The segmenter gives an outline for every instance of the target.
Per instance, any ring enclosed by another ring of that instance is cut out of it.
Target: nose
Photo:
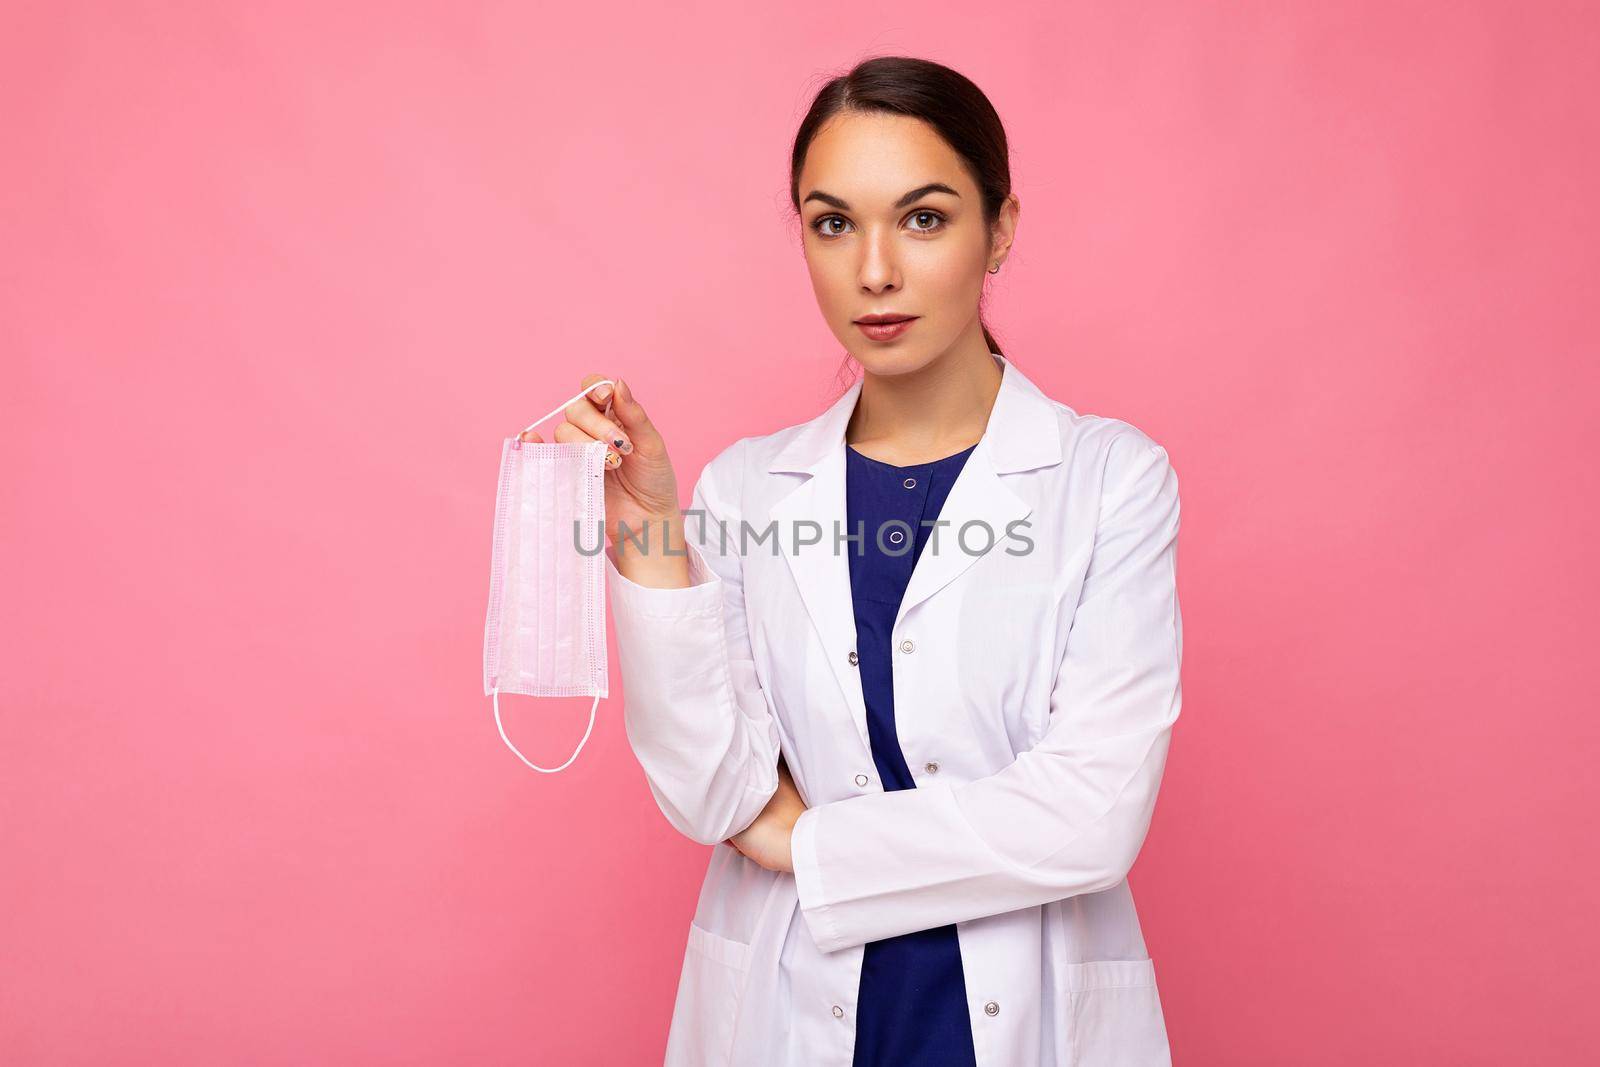
[[[858,269],[859,284],[865,292],[880,293],[897,289],[901,283],[893,235],[874,229],[868,232],[865,240],[861,242],[862,256]]]

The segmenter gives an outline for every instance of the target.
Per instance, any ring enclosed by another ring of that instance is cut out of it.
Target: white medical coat
[[[893,630],[896,733],[917,788],[885,792],[875,770],[857,667],[849,566],[845,502],[845,428],[860,395],[861,381],[811,421],[734,442],[705,465],[694,489],[687,533],[691,586],[653,589],[624,579],[606,551],[628,739],[662,813],[680,833],[715,847],[690,927],[665,1058],[668,1067],[851,1067],[863,944],[912,931],[956,924],[978,1067],[1137,1067],[1171,1063],[1159,995],[1126,877],[1146,837],[1180,700],[1181,619],[1176,591],[1177,477],[1164,449],[1127,421],[1074,412],[997,355],[1003,378],[983,435],[958,477],[909,580]],[[766,870],[724,842],[753,822],[775,791],[780,751],[808,807],[793,831],[794,874]]]

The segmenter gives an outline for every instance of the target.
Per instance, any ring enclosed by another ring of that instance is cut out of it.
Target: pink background
[[[685,498],[704,461],[731,440],[809,418],[834,396],[841,352],[818,316],[785,202],[788,141],[821,77],[869,53],[923,54],[963,69],[991,95],[1011,133],[1022,228],[988,311],[1003,348],[1058,400],[1135,423],[1169,448],[1182,480],[1186,700],[1153,830],[1132,876],[1179,1064],[1566,1064],[1592,1054],[1598,935],[1594,907],[1596,497],[1598,17],[1584,4],[1026,5],[930,4],[872,17],[858,4],[577,7],[559,14],[513,4],[10,4],[0,39],[0,217],[7,668],[0,683],[0,1060],[7,1064],[610,1064],[659,1062],[706,850],[674,835],[655,808],[621,731],[619,686],[576,765],[560,776],[534,775],[501,744],[479,676],[498,441],[570,395],[590,371],[627,376],[670,438]],[[511,699],[507,730],[534,759],[565,760],[587,720],[588,702]]]

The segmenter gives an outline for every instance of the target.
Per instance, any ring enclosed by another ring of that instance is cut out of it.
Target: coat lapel
[[[864,698],[857,668],[849,663],[849,654],[855,647],[856,635],[848,558],[843,551],[832,550],[832,530],[845,530],[846,505],[844,432],[862,387],[859,380],[819,417],[805,424],[768,470],[772,473],[801,473],[808,477],[772,507],[782,552],[825,653],[825,660],[839,686],[864,744],[870,747]],[[795,540],[815,538],[819,528],[822,540],[796,549]]]
[[[863,385],[859,379],[822,414],[802,425],[768,467],[769,474],[803,474],[806,478],[772,507],[782,552],[864,745],[871,750],[859,670],[848,661],[857,644],[847,545],[834,549],[835,532],[846,533],[846,429]],[[907,613],[946,585],[1006,538],[1007,525],[1030,514],[1030,504],[1005,484],[1004,475],[1054,464],[1062,457],[1056,406],[1004,357],[995,356],[1002,369],[1001,385],[981,439],[959,474],[940,513],[941,524],[915,564],[896,619],[896,628]],[[966,523],[984,523],[969,530],[965,550],[958,535]],[[795,541],[819,537],[819,541],[796,548]]]

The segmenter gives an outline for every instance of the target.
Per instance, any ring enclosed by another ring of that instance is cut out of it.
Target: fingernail
[[[633,451],[633,447],[630,441],[621,437],[613,439],[614,446],[624,455],[629,454]]]
[[[612,387],[609,385],[604,385],[595,390],[595,395],[602,403],[608,401],[612,394]]]
[[[606,463],[608,466],[615,467],[619,466],[621,462],[621,456],[608,448],[606,456]]]

